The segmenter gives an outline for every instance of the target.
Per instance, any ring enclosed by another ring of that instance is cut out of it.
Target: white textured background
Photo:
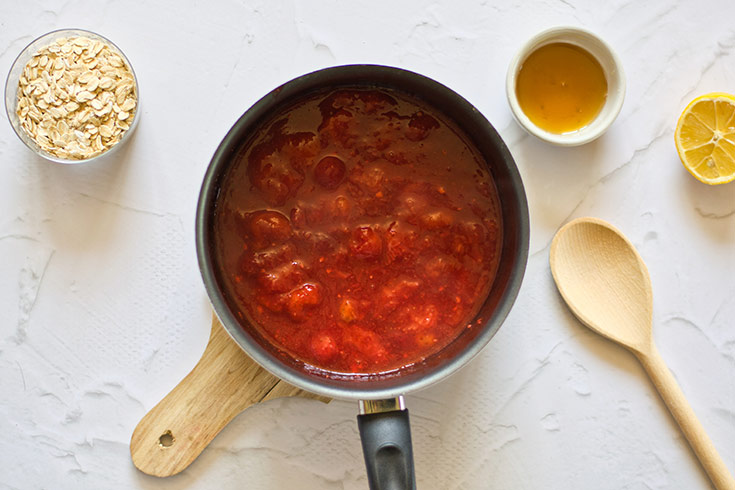
[[[267,91],[300,74],[331,65],[368,62],[398,66],[428,75],[458,91],[486,115],[509,145],[526,183],[532,219],[531,257],[522,291],[506,324],[479,357],[457,375],[430,389],[408,396],[420,489],[709,489],[709,482],[634,357],[580,326],[561,303],[548,270],[548,245],[557,227],[574,216],[593,215],[609,220],[629,236],[649,266],[654,289],[654,337],[664,357],[728,466],[735,471],[735,184],[710,188],[692,179],[678,162],[672,137],[678,115],[689,100],[709,91],[735,91],[735,2],[721,1],[603,2],[574,0],[454,2],[388,1],[30,1],[0,0],[0,73],[5,75],[19,50],[42,33],[62,27],[84,27],[111,38],[129,56],[141,84],[142,118],[133,139],[119,154],[95,164],[70,167],[45,162],[23,147],[6,120],[0,120],[0,489],[367,489],[353,403],[278,400],[251,409],[234,420],[187,471],[166,480],[139,474],[129,459],[129,437],[138,420],[194,366],[206,343],[211,315],[197,267],[194,244],[194,212],[201,179],[214,149],[236,118]],[[503,93],[507,64],[520,45],[539,30],[558,24],[582,25],[607,39],[623,60],[629,86],[623,110],[611,130],[598,141],[572,150],[551,147],[525,134],[512,119]]]

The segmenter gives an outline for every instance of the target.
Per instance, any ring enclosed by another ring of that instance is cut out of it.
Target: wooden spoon
[[[593,218],[579,218],[562,226],[552,241],[550,252],[550,264],[553,277],[563,298],[574,314],[582,323],[597,333],[626,347],[638,358],[715,486],[719,490],[735,490],[735,482],[656,348],[652,336],[652,291],[648,270],[634,247],[621,232],[605,221]]]

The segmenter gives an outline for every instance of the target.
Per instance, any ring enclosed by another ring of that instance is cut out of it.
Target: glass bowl
[[[22,50],[12,65],[7,77],[5,89],[5,103],[8,119],[16,134],[27,147],[40,156],[51,161],[64,164],[75,164],[93,161],[114,152],[129,139],[137,126],[140,116],[140,94],[138,80],[130,62],[123,52],[110,40],[96,33],[82,29],[60,29],[45,34],[37,38]],[[80,36],[103,42],[116,54],[120,56],[133,76],[136,99],[135,111],[131,120],[127,121],[129,126],[117,143],[93,156],[81,159],[63,158],[46,151],[31,137],[21,125],[20,119],[16,112],[18,101],[18,93],[20,78],[27,64],[39,49],[52,44],[60,38],[78,37]]]

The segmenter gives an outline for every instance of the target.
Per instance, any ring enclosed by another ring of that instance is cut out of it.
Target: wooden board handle
[[[190,373],[140,421],[133,433],[130,445],[132,461],[138,469],[149,475],[164,477],[176,474],[188,467],[212,440],[234,417],[248,407],[259,402],[283,396],[305,396],[325,401],[329,399],[306,393],[284,382],[264,370],[248,356],[228,335],[214,316],[209,341],[200,360]]]
[[[648,352],[637,355],[667,407],[678,424],[690,445],[717,490],[735,490],[735,480],[729,471],[688,402],[684,394],[653,344]]]

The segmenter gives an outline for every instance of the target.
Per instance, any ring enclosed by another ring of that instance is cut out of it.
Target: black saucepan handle
[[[370,490],[416,490],[416,485],[410,428],[408,411],[401,396],[395,399],[360,401],[360,415],[358,415],[358,423],[366,466],[369,485]]]

